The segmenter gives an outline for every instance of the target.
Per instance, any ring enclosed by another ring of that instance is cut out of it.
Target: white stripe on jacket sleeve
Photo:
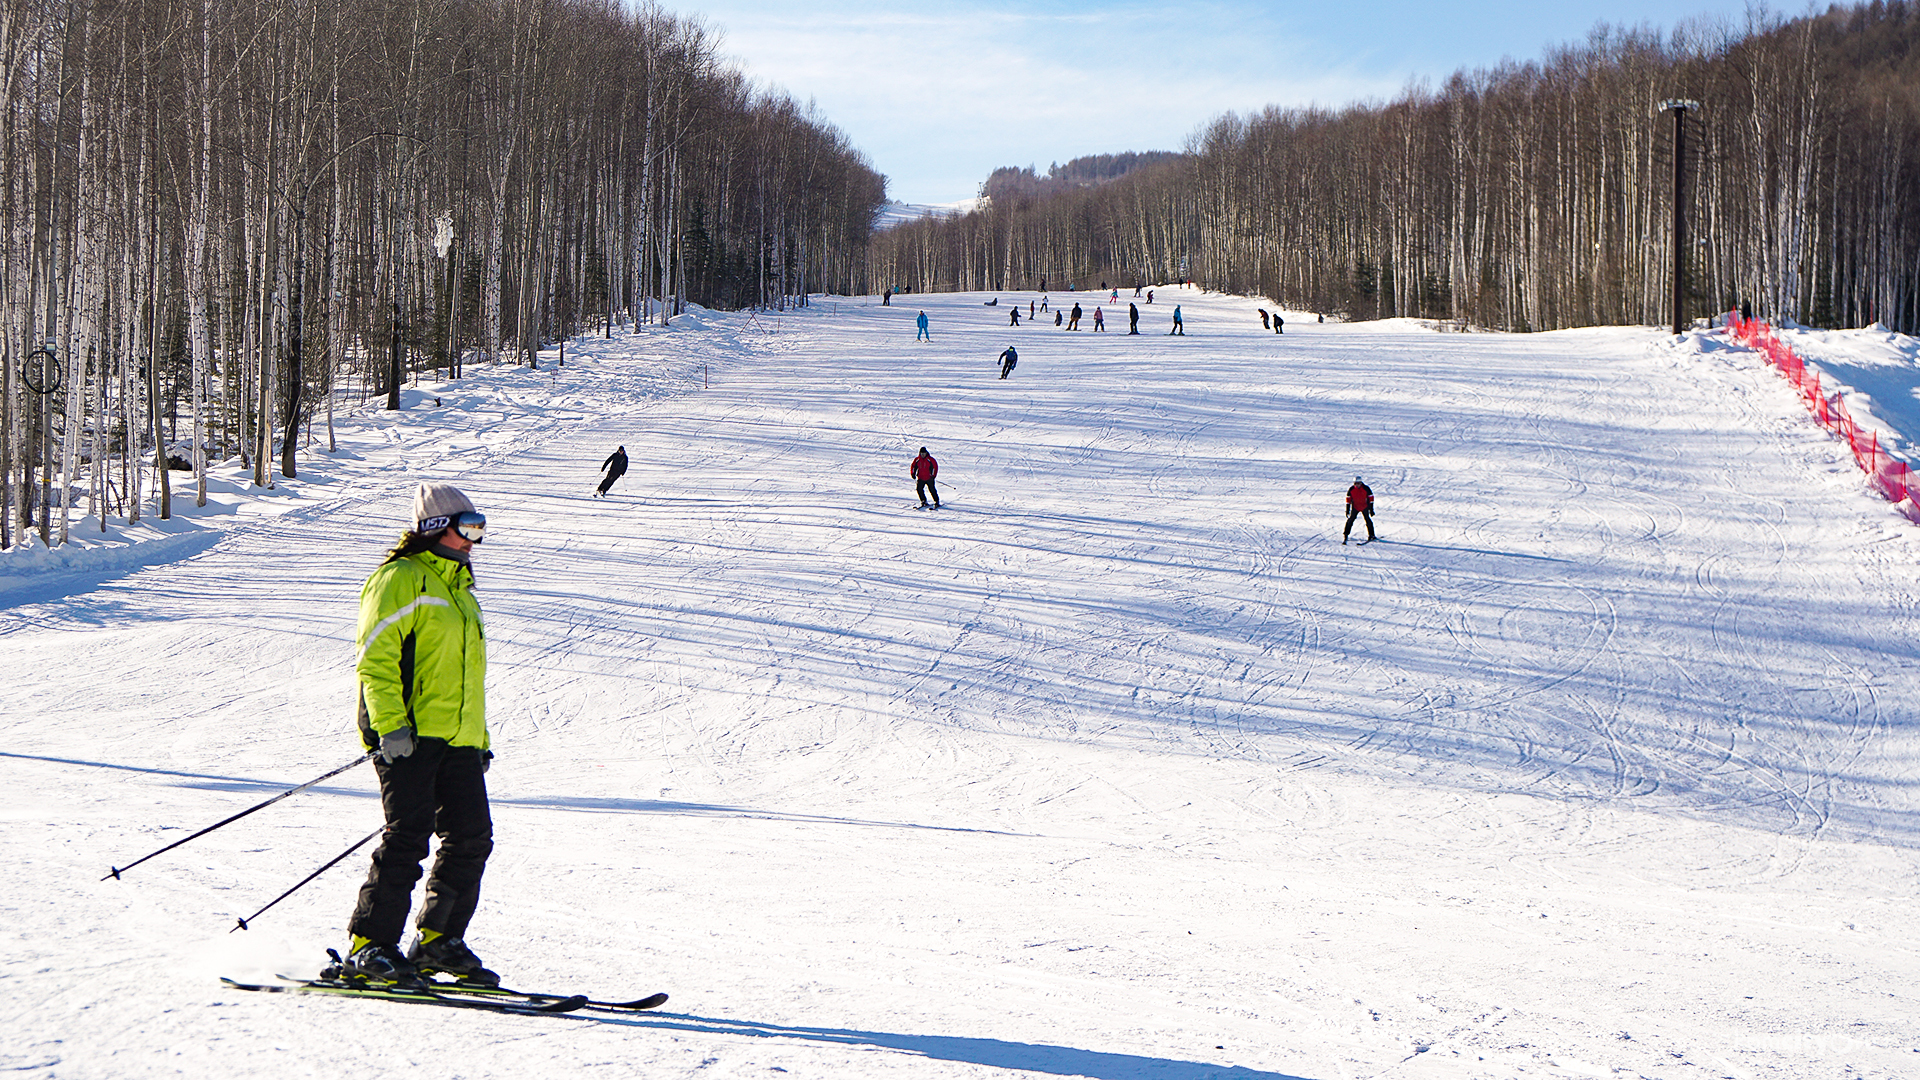
[[[392,614],[383,619],[372,627],[362,644],[356,660],[356,670],[373,643],[385,631],[423,605],[451,606],[450,602],[443,598],[426,595],[421,595]]]

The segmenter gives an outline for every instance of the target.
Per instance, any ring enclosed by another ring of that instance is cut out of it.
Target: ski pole
[[[204,835],[341,773],[373,757],[374,751],[369,752],[308,782],[290,789],[175,842],[167,845],[123,867],[110,868],[110,873],[99,880],[119,879],[122,873],[156,856]]]
[[[314,871],[301,881],[248,917],[238,919],[236,927],[230,928],[230,932],[249,929],[250,921],[257,918],[266,911],[297,891],[381,833],[385,828],[384,824]]]

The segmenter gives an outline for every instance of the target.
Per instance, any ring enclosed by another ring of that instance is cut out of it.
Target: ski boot
[[[322,973],[323,978],[391,984],[398,986],[419,986],[422,982],[419,970],[395,946],[377,943],[367,943],[351,953],[347,958],[329,966]],[[337,960],[338,954],[328,950]]]
[[[424,936],[410,949],[407,959],[422,976],[442,973],[453,976],[457,981],[496,987],[500,980],[496,973],[484,967],[479,959],[461,938],[440,935],[427,940]]]

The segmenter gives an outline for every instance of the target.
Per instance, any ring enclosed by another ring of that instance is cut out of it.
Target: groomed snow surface
[[[1122,302],[1095,335],[1088,292],[1082,332],[1005,324],[1014,293],[824,299],[793,313],[711,314],[569,343],[566,360],[410,388],[405,411],[345,410],[338,452],[309,451],[301,479],[250,492],[236,464],[215,476],[216,515],[73,533],[86,544],[1,558],[0,1067],[19,1077],[1076,1077],[1167,1080],[1400,1077],[1920,1077],[1918,529],[1884,503],[1778,376],[1715,335],[1612,328],[1529,335],[1438,333],[1410,322],[1334,325],[1290,312],[1284,336],[1261,331],[1255,301],[1161,286],[1131,338]],[[489,626],[496,847],[470,943],[514,985],[673,1000],[643,1017],[521,1017],[223,989],[217,978],[311,973],[344,938],[364,849],[237,934],[228,928],[379,824],[373,773],[364,766],[105,882],[130,860],[351,758],[355,599],[427,478],[460,484],[491,519],[475,564]],[[1873,372],[1877,415],[1913,410],[1912,342],[1873,329],[1797,340],[1814,359]],[[1379,543],[1341,545],[1341,498],[1356,472],[1378,493]],[[939,458],[945,510],[917,510],[906,465],[922,444]],[[633,467],[607,500],[591,498],[600,460],[623,443]],[[994,358],[1013,342],[1021,362],[1003,382]],[[1165,335],[1176,301],[1189,333]]]

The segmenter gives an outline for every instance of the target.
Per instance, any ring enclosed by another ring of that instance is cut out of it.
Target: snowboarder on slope
[[[1129,334],[1138,335],[1139,310],[1137,304],[1129,303]]]
[[[1275,311],[1272,317],[1272,328],[1276,334],[1283,334],[1284,319],[1277,310]]]
[[[1000,379],[1006,379],[1017,363],[1017,352],[1012,344],[1000,355],[1001,365]]]
[[[602,468],[606,474],[595,492],[596,498],[605,496],[613,484],[627,471],[629,461],[623,446],[619,446],[603,463]]]
[[[916,482],[916,492],[921,509],[928,506],[928,495],[932,497],[932,507],[936,509],[940,508],[940,499],[935,482],[938,470],[937,460],[931,456],[927,448],[923,446],[910,466],[910,475]]]
[[[916,336],[916,342],[923,339],[930,342],[929,318],[923,309],[918,314],[916,320],[917,331]]]
[[[1103,309],[1097,305],[1094,311],[1094,331],[1099,332],[1104,332],[1104,322]]]
[[[1078,331],[1078,323],[1082,315],[1082,307],[1076,302],[1073,306],[1070,313],[1066,329],[1074,331]]]
[[[1373,494],[1369,486],[1357,474],[1347,493],[1346,505],[1347,509],[1345,527],[1343,534],[1343,545],[1347,544],[1356,517],[1364,516],[1367,529],[1367,543],[1376,540],[1373,521]]]
[[[1173,313],[1172,329],[1169,332],[1169,337],[1176,334],[1184,336],[1184,329],[1180,304],[1176,306]]]
[[[411,983],[434,971],[489,985],[498,983],[463,940],[478,902],[481,878],[493,846],[489,801],[484,776],[492,756],[484,719],[485,641],[481,612],[473,594],[469,552],[485,538],[486,520],[459,489],[444,483],[423,483],[414,495],[411,527],[362,586],[357,636],[358,726],[362,744],[374,754],[386,826],[348,925],[351,942],[343,973],[386,982]],[[403,955],[399,947],[421,865],[436,834],[440,845],[426,883],[416,943]]]

